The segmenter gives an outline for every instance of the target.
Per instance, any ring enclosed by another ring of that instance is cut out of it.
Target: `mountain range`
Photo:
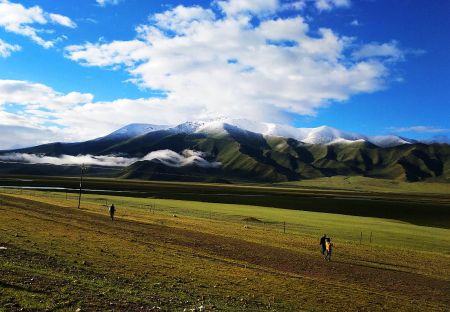
[[[256,122],[245,119],[234,119],[220,118],[215,120],[206,121],[186,122],[176,126],[166,126],[146,124],[131,124],[120,129],[100,139],[118,139],[131,138],[152,132],[158,130],[168,130],[179,133],[223,133],[226,126],[233,126],[245,130],[261,134],[265,136],[275,136],[295,139],[304,143],[315,144],[349,143],[360,141],[366,141],[381,147],[387,147],[411,143],[416,143],[419,141],[404,138],[392,135],[380,136],[366,136],[351,132],[342,131],[331,127],[325,126],[314,128],[297,128],[287,125],[283,125],[271,123]]]
[[[369,136],[348,132],[325,126],[314,128],[296,128],[291,126],[257,122],[240,119],[216,119],[208,121],[187,122],[176,126],[141,124],[131,124],[105,136],[89,141],[73,143],[52,143],[32,147],[0,152],[0,172],[11,174],[24,173],[33,174],[39,167],[39,173],[50,171],[46,174],[71,174],[71,168],[62,170],[59,165],[63,164],[67,165],[83,163],[96,167],[95,174],[127,178],[150,179],[210,181],[246,181],[269,182],[288,181],[339,175],[355,175],[412,181],[427,180],[450,181],[450,145],[437,143],[427,144],[397,136]],[[47,170],[43,169],[43,164],[47,164]]]

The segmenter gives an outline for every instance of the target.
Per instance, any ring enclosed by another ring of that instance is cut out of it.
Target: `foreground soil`
[[[204,225],[206,221],[169,216],[150,215],[137,221],[131,211],[112,222],[106,215],[87,209],[76,209],[19,196],[2,195],[0,210],[0,311],[129,311],[317,311],[325,309],[329,311],[448,311],[450,307],[450,257],[442,253],[422,253],[405,250],[376,249],[343,244],[336,249],[336,258],[331,262],[326,262],[319,256],[317,242],[309,237],[283,235],[279,233],[252,233],[251,226],[232,231],[233,225],[225,224]]]

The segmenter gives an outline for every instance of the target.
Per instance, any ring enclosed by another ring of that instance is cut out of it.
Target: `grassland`
[[[302,188],[306,187],[318,189],[341,190],[361,191],[370,192],[396,193],[411,194],[450,194],[450,183],[426,182],[408,182],[395,180],[379,179],[356,176],[334,176],[330,177],[304,180],[296,182],[290,182],[275,184],[282,187],[289,187]]]
[[[390,180],[366,179],[362,181],[357,178],[343,179],[331,179],[329,186],[321,180],[314,180],[299,182],[306,185],[287,184],[278,185],[257,184],[237,185],[197,183],[165,182],[112,179],[87,178],[84,184],[86,189],[100,190],[104,194],[121,194],[136,197],[146,198],[150,197],[191,201],[270,207],[298,210],[392,219],[417,225],[450,228],[450,195],[449,184],[429,183],[397,183],[397,189],[390,187]],[[0,185],[9,185],[39,187],[63,187],[71,189],[74,193],[79,186],[79,178],[47,177],[6,177],[0,178]],[[348,181],[355,181],[353,190],[347,186]],[[372,185],[375,190],[371,190]]]
[[[336,214],[228,203],[196,201],[186,186],[187,200],[166,198],[104,194],[84,194],[81,209],[76,209],[77,199],[75,194],[24,190],[0,190],[0,246],[7,248],[0,250],[0,311],[32,310],[73,311],[79,308],[83,311],[180,311],[193,309],[210,311],[316,311],[325,309],[331,311],[447,311],[450,304],[450,230],[444,227],[423,226],[399,220]],[[336,246],[333,262],[323,262],[318,250],[318,238],[324,231],[331,235]],[[106,206],[113,202],[117,205],[117,221],[109,221]],[[259,186],[247,186],[254,196]],[[438,199],[445,208],[445,193]],[[206,185],[202,190],[207,193],[211,191]],[[344,197],[346,190],[336,192]],[[195,190],[200,186],[190,185]],[[331,194],[324,190],[324,196]]]

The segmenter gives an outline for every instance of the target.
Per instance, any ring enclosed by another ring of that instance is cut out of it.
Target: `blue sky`
[[[187,120],[224,116],[290,124],[299,127],[329,126],[370,135],[394,134],[418,139],[444,138],[450,136],[450,38],[450,1],[400,0],[302,0],[298,1],[256,0],[191,1],[100,0],[64,1],[0,1],[0,130],[9,134],[7,139],[0,140],[0,149],[60,140],[75,141],[100,136],[128,123],[141,122],[160,124],[173,124]]]

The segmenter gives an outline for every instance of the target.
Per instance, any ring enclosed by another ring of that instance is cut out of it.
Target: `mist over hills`
[[[396,136],[369,136],[343,131],[326,126],[315,128],[295,128],[290,126],[255,122],[239,119],[217,119],[212,121],[188,122],[175,126],[168,126],[141,124],[131,124],[103,137],[84,142],[72,143],[53,143],[27,148],[0,152],[0,172],[12,174],[19,173],[43,173],[43,164],[48,164],[48,175],[63,173],[67,174],[71,169],[62,170],[55,165],[78,165],[82,163],[96,167],[95,174],[127,178],[176,180],[213,181],[248,181],[273,182],[306,179],[338,175],[355,175],[411,181],[430,180],[449,181],[450,173],[450,146],[446,144],[426,144]],[[116,168],[112,171],[107,170],[112,167]]]

